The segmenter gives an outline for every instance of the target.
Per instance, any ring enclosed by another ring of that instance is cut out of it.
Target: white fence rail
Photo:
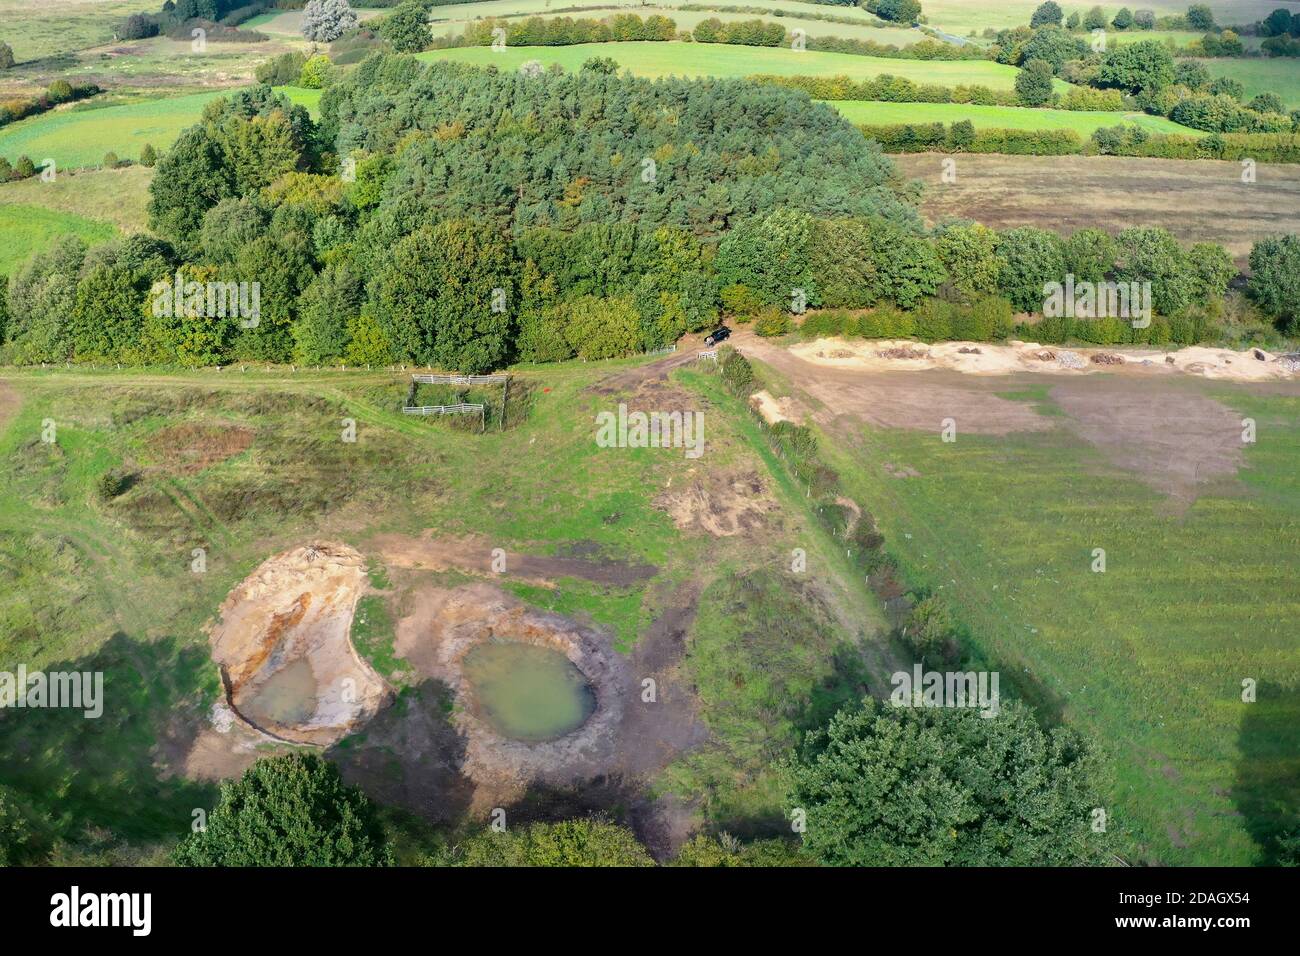
[[[407,406],[402,409],[403,413],[411,415],[434,415],[476,413],[482,416],[486,407],[482,404],[461,403],[453,405],[427,406]]]

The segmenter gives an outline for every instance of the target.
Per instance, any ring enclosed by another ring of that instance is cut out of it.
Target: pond
[[[259,726],[273,727],[277,725],[291,727],[302,724],[312,717],[317,707],[317,683],[309,662],[299,659],[287,665],[274,673],[240,703],[241,710],[252,723]]]
[[[562,736],[580,727],[596,708],[595,692],[582,673],[565,655],[553,649],[515,641],[493,639],[475,647],[467,653],[463,661],[464,674],[474,689],[483,716],[501,735],[525,741],[544,741]]]

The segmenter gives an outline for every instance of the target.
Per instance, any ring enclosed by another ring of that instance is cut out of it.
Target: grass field
[[[20,62],[80,49],[109,41],[117,23],[131,13],[154,12],[160,5],[146,0],[40,0],[0,0],[0,32],[13,49],[15,59]]]
[[[1167,119],[1138,112],[1124,113],[1035,109],[965,104],[900,103],[866,101],[826,101],[854,124],[949,123],[968,119],[978,128],[998,128],[1032,130],[1045,129],[1071,129],[1086,138],[1097,129],[1121,124],[1135,125],[1154,133],[1177,133],[1187,135],[1204,135]]]
[[[496,52],[487,47],[460,48],[425,52],[417,56],[427,62],[441,59],[513,69],[530,60],[574,70],[592,56],[611,56],[623,68],[641,76],[720,77],[741,77],[759,74],[826,76],[845,75],[859,80],[887,73],[920,82],[950,86],[979,84],[996,89],[1012,89],[1017,68],[984,61],[938,62],[869,57],[846,54],[710,44],[674,42],[628,42],[550,47],[516,47]]]
[[[28,155],[38,164],[47,158],[54,158],[58,169],[98,166],[107,151],[114,151],[119,158],[137,160],[145,144],[151,144],[160,152],[172,144],[181,131],[197,122],[205,104],[215,98],[228,94],[229,89],[99,107],[92,106],[52,112],[24,120],[0,130],[0,154],[14,161],[21,155]],[[320,91],[286,87],[280,88],[292,101],[304,105],[314,114],[320,99]]]
[[[1237,80],[1244,85],[1248,99],[1256,95],[1269,92],[1276,93],[1289,109],[1300,109],[1300,62],[1294,59],[1282,58],[1212,59],[1201,60],[1209,69],[1212,77],[1223,76]]]
[[[33,252],[46,248],[58,238],[70,234],[79,236],[89,244],[105,241],[113,236],[117,230],[111,224],[77,215],[26,204],[6,203],[0,198],[0,275],[7,275],[24,262]]]
[[[1300,395],[1180,381],[1166,398],[1096,378],[1074,397],[1086,403],[1101,389],[1118,405],[1151,409],[1149,427],[1126,435],[1138,447],[1178,431],[1177,408],[1208,399],[1259,422],[1262,436],[1233,478],[1205,486],[1193,505],[1177,508],[1138,471],[1126,470],[1066,423],[1045,432],[960,436],[951,444],[938,440],[943,401],[921,381],[896,378],[873,388],[918,389],[934,407],[935,433],[863,425],[839,418],[826,443],[852,497],[870,504],[909,581],[946,596],[975,636],[975,647],[1032,688],[1042,710],[1085,729],[1114,760],[1116,779],[1106,810],[1112,826],[1122,833],[1129,861],[1250,865],[1279,827],[1295,826],[1300,798],[1300,663],[1295,651],[1295,620],[1300,607],[1294,582],[1300,550]],[[1059,424],[1080,412],[1041,379],[970,382],[949,385],[993,392]],[[1258,681],[1258,704],[1242,702],[1242,680]],[[1106,573],[1093,572],[1094,548],[1106,549]],[[978,413],[955,409],[959,423]]]
[[[1039,4],[1038,0],[949,0],[924,0],[923,12],[930,25],[964,36],[972,30],[980,33],[987,28],[999,29],[1028,24],[1032,14]],[[1294,0],[1205,0],[1213,11],[1217,22],[1224,24],[1248,24],[1264,18],[1274,9],[1283,6],[1296,12],[1300,7]],[[1148,0],[1139,6],[1154,11],[1158,16],[1184,14],[1189,4],[1183,0]],[[1088,3],[1062,3],[1066,16],[1073,12],[1086,13],[1093,5]],[[1116,3],[1104,3],[1100,6],[1111,20],[1123,5]],[[1130,5],[1130,10],[1139,8]]]

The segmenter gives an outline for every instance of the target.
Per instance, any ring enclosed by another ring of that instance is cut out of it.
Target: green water
[[[305,722],[314,714],[317,703],[317,684],[310,666],[306,661],[300,660],[289,664],[276,672],[257,688],[255,695],[243,701],[241,706],[245,714],[254,724],[292,726]]]
[[[593,690],[581,672],[561,653],[552,649],[508,640],[492,640],[473,648],[465,657],[463,663],[465,675],[474,688],[484,717],[504,736],[527,741],[546,740],[561,736],[581,726],[594,710],[596,702]]]

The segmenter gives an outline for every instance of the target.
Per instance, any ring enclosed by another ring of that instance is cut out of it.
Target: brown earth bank
[[[920,209],[930,224],[950,216],[968,218],[999,229],[1031,225],[1067,234],[1088,227],[1115,232],[1134,226],[1162,226],[1185,243],[1208,241],[1222,243],[1242,267],[1254,242],[1269,235],[1300,232],[1300,165],[1257,165],[1255,183],[1243,183],[1240,163],[1222,161],[1070,156],[1050,157],[924,153],[892,156],[905,176],[920,180],[926,187]],[[956,183],[942,182],[942,160],[956,159]]]

